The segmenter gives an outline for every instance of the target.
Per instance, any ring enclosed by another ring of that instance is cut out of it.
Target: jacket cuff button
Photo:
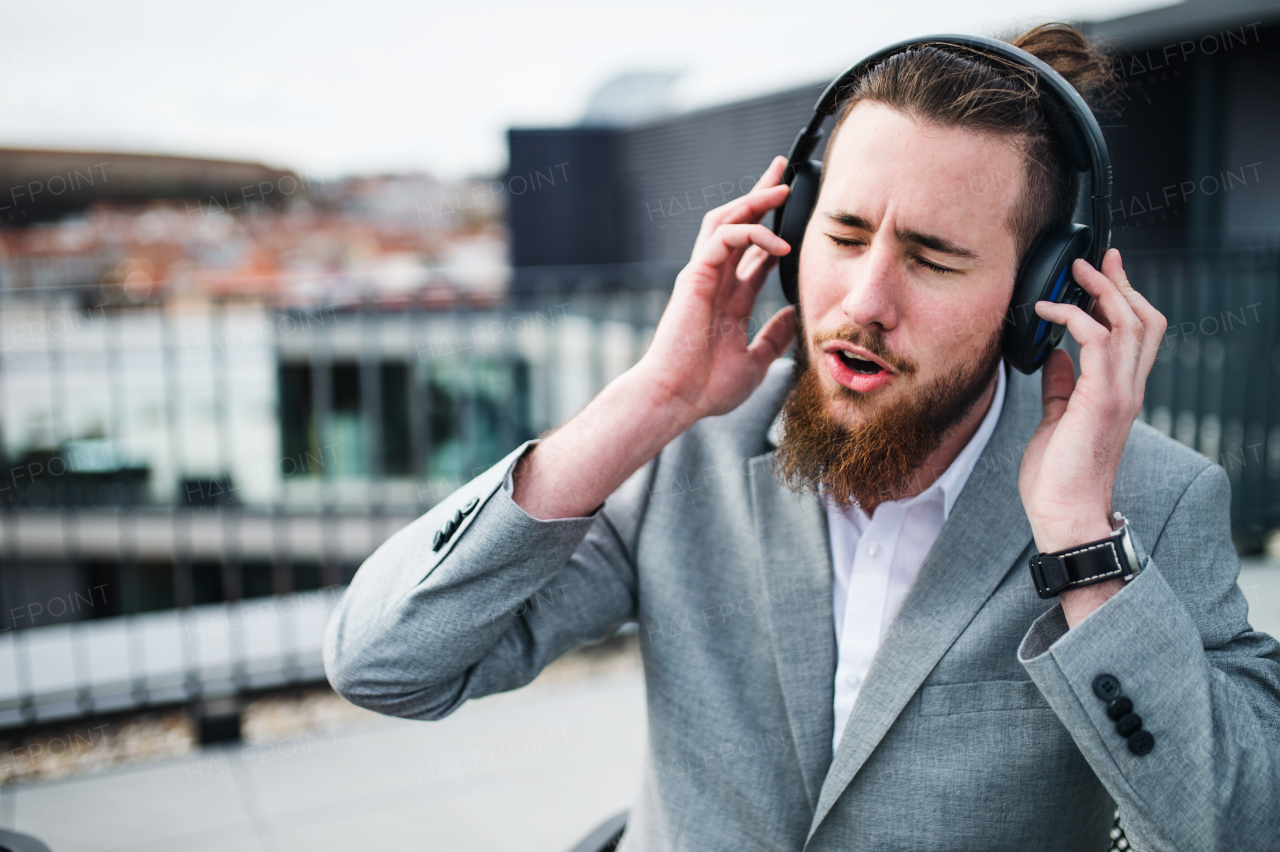
[[[1142,756],[1147,754],[1154,748],[1154,737],[1148,730],[1139,730],[1128,738],[1128,746],[1130,751],[1137,756]]]
[[[1113,675],[1104,673],[1097,676],[1094,680],[1092,686],[1093,690],[1098,698],[1104,701],[1110,701],[1116,698],[1120,695],[1120,681]]]
[[[1133,702],[1126,696],[1121,696],[1107,703],[1106,708],[1106,712],[1109,718],[1113,721],[1118,721],[1123,717],[1133,712]]]
[[[1142,727],[1142,721],[1140,716],[1135,713],[1129,713],[1118,720],[1116,724],[1116,729],[1118,733],[1127,738],[1136,734]]]

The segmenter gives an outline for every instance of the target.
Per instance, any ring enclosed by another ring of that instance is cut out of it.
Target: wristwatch
[[[1128,523],[1121,513],[1115,512],[1111,519],[1113,533],[1105,539],[1087,543],[1053,553],[1037,553],[1030,557],[1029,567],[1037,593],[1042,600],[1054,597],[1064,590],[1082,587],[1117,578],[1128,582],[1140,573],[1148,560],[1130,531]]]

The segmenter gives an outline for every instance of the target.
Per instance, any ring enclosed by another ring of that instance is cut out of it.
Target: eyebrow
[[[940,236],[928,234],[909,229],[898,229],[895,234],[900,241],[916,244],[941,253],[961,258],[978,259],[977,253],[952,241]],[[825,214],[828,219],[834,223],[848,227],[874,232],[875,230],[870,221],[859,215],[845,211],[835,211]]]

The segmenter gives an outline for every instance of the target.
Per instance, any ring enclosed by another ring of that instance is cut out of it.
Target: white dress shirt
[[[948,468],[930,487],[915,497],[879,504],[870,518],[857,506],[843,512],[827,503],[829,533],[834,572],[833,606],[835,633],[838,645],[834,690],[834,719],[833,756],[842,738],[849,716],[882,638],[994,430],[1001,411],[1005,392],[1005,369],[1001,363],[994,398],[977,431]]]

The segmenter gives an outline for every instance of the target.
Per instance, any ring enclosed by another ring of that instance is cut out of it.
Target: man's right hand
[[[793,308],[783,308],[766,323],[752,343],[748,333],[756,297],[779,257],[791,251],[787,243],[760,223],[764,215],[784,202],[790,187],[780,183],[787,159],[777,156],[750,193],[705,214],[689,264],[677,276],[672,296],[655,332],[652,343],[635,369],[674,405],[687,409],[688,426],[703,416],[727,413],[744,401],[761,382],[770,364],[785,351],[795,334]]]
[[[796,333],[793,308],[783,308],[768,321],[752,341],[749,337],[749,325],[756,298],[778,257],[791,251],[789,245],[760,223],[763,216],[783,203],[790,188],[779,184],[787,161],[777,156],[750,193],[705,214],[689,263],[677,276],[673,292],[649,346],[641,361],[606,387],[586,408],[521,459],[514,476],[514,501],[530,515],[544,520],[585,516],[668,443],[702,417],[727,413],[743,402],[761,383],[770,364],[785,351]]]

